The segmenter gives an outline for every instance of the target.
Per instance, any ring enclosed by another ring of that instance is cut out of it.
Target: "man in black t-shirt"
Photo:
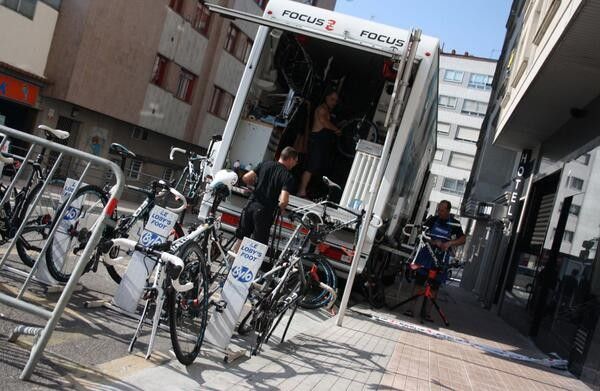
[[[246,185],[254,185],[254,190],[247,204],[241,214],[240,223],[235,235],[239,239],[236,248],[241,244],[241,240],[246,236],[264,244],[268,244],[269,234],[278,206],[283,213],[289,201],[289,196],[295,184],[294,178],[289,171],[298,163],[298,154],[296,150],[290,147],[286,147],[281,152],[279,161],[268,161],[261,163],[254,169],[245,174],[242,179]]]

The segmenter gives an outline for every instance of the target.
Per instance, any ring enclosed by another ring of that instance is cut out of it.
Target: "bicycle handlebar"
[[[185,210],[188,206],[187,201],[184,195],[171,186],[167,182],[160,180],[156,182],[155,181],[155,185],[160,187],[164,190],[157,194],[159,195],[157,196],[162,197],[166,191],[170,192],[175,198],[177,200],[181,201],[182,204],[176,208],[172,208],[167,206],[166,209],[174,213],[179,214]]]
[[[193,288],[194,284],[192,282],[188,282],[183,285],[179,283],[178,279],[181,272],[183,270],[184,264],[183,260],[175,255],[164,252],[158,251],[148,247],[146,247],[130,239],[123,238],[111,239],[113,246],[118,246],[130,250],[134,250],[146,254],[158,257],[164,262],[173,266],[172,272],[170,274],[172,286],[176,290],[180,292],[188,291]]]
[[[170,155],[169,156],[170,160],[174,160],[174,156],[175,152],[178,152],[183,154],[187,154],[187,151],[184,149],[176,147],[171,147]]]

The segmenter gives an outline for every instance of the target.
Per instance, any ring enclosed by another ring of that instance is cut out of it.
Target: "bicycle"
[[[169,243],[163,243],[148,247],[139,244],[132,240],[123,238],[117,238],[110,241],[112,246],[124,250],[128,253],[138,251],[155,261],[154,276],[151,284],[146,289],[145,297],[146,302],[137,327],[128,349],[130,354],[141,332],[143,324],[153,308],[152,321],[152,329],[145,359],[150,358],[161,319],[164,303],[167,298],[166,307],[170,333],[174,350],[179,357],[181,352],[178,340],[173,337],[177,321],[183,314],[177,310],[174,300],[174,295],[168,292],[174,292],[187,295],[190,299],[186,304],[194,307],[194,300],[189,296],[205,290],[205,286],[189,281],[183,284],[178,283],[185,266],[183,260],[175,255],[168,253]],[[195,359],[201,347],[203,336],[203,332],[196,337],[192,335],[185,335],[187,339],[195,340],[195,347],[192,353],[190,363]]]
[[[90,236],[97,218],[102,212],[109,198],[110,190],[106,185],[104,189],[94,185],[87,185],[80,188],[75,195],[72,203],[68,206],[63,203],[58,210],[59,214],[65,206],[69,208],[57,233],[63,240],[56,240],[57,235],[51,239],[46,256],[46,261],[48,269],[53,278],[60,282],[67,282],[78,257],[78,253],[85,248]],[[113,226],[105,229],[97,247],[83,273],[91,271],[96,272],[99,263],[103,263],[108,273],[115,283],[120,284],[122,277],[121,273],[117,268],[120,264],[117,259],[119,254],[119,248],[111,245],[112,239],[129,237],[132,229],[140,221],[144,226],[148,220],[150,212],[156,204],[156,199],[170,193],[177,199],[184,199],[184,196],[164,181],[160,180],[151,182],[148,189],[127,185],[128,189],[143,194],[146,198],[131,215],[118,215],[118,208],[112,214]],[[110,147],[111,152],[121,155],[121,168],[125,168],[125,162],[128,157],[134,158],[136,155],[120,144],[113,143]],[[182,237],[184,233],[180,223],[176,222],[173,232],[174,238]],[[182,207],[176,208],[166,208],[175,213],[183,212]],[[55,257],[54,253],[64,255],[60,257]]]
[[[442,283],[439,279],[440,274],[445,273],[448,263],[448,258],[451,251],[444,251],[442,259],[440,260],[431,246],[431,242],[432,238],[427,234],[427,229],[423,229],[419,235],[419,244],[416,246],[412,256],[413,260],[410,265],[410,269],[415,272],[424,267],[416,264],[416,257],[422,249],[426,249],[429,253],[434,261],[433,265],[427,272],[424,289],[423,290],[389,308],[393,310],[409,302],[415,301],[421,297],[424,298],[421,305],[419,313],[421,323],[423,323],[427,317],[427,301],[431,302],[436,309],[440,317],[446,326],[450,325],[449,321],[438,304],[434,293]],[[408,227],[424,228],[417,225],[408,224],[403,227],[403,235],[409,236],[412,234],[405,232]]]
[[[6,186],[0,183],[0,199],[2,199],[2,208],[0,208],[0,245],[4,244],[15,237],[21,224],[26,224],[17,239],[16,246],[17,252],[22,262],[32,268],[41,249],[41,245],[48,237],[51,227],[54,213],[58,208],[59,199],[65,182],[64,178],[51,178],[46,187],[45,193],[36,206],[36,210],[31,212],[26,222],[24,222],[27,213],[31,205],[42,189],[44,182],[48,180],[49,170],[42,167],[46,156],[46,149],[44,146],[33,161],[28,159],[33,150],[30,150],[24,158],[11,153],[2,154],[2,160],[7,165],[12,165],[11,182],[15,181],[26,165],[32,167],[23,186],[18,190],[12,185]],[[45,125],[39,125],[38,129],[43,131],[47,140],[57,139],[64,140],[70,136],[69,132],[51,128]]]
[[[341,128],[341,135],[337,139],[337,151],[343,156],[347,158],[353,158],[356,153],[356,147],[360,139],[363,139],[377,144],[379,137],[379,129],[377,125],[367,118],[366,114],[362,116],[364,117],[352,119],[345,123]]]
[[[253,281],[250,298],[255,298],[251,310],[242,320],[238,326],[238,333],[244,335],[253,329],[256,333],[256,338],[251,351],[251,355],[257,355],[260,351],[263,344],[269,340],[272,334],[279,324],[287,310],[293,307],[291,314],[281,339],[282,343],[300,302],[312,289],[319,289],[326,297],[329,308],[335,303],[336,293],[334,289],[320,281],[314,264],[306,273],[302,259],[305,249],[310,243],[317,244],[323,241],[329,233],[355,225],[359,227],[362,222],[363,214],[340,206],[327,200],[300,208],[290,213],[290,219],[298,223],[292,236],[288,241],[285,248],[271,270]],[[327,207],[341,209],[354,217],[344,222],[332,221],[327,214]],[[322,213],[318,214],[310,210],[322,206]],[[304,237],[300,236],[300,232],[304,232]],[[329,181],[329,186],[336,185]]]
[[[185,195],[187,204],[195,208],[204,190],[203,185],[206,179],[205,174],[205,169],[212,166],[212,160],[214,153],[214,148],[216,143],[222,140],[222,135],[214,135],[209,144],[206,155],[201,155],[191,151],[176,147],[171,147],[169,156],[170,160],[174,160],[175,153],[181,153],[185,155],[187,160],[186,165],[173,187]],[[183,214],[180,219],[183,221]]]

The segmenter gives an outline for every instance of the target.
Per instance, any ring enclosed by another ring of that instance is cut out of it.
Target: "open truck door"
[[[409,131],[418,127],[423,118],[421,111],[425,95],[430,95],[429,100],[437,98],[437,61],[438,41],[430,37],[421,37],[420,29],[411,32],[291,1],[281,0],[270,0],[262,16],[255,15],[208,3],[209,10],[226,18],[242,20],[260,25],[223,133],[223,141],[215,159],[213,170],[219,170],[224,166],[230,150],[237,144],[243,144],[244,149],[251,149],[250,143],[240,143],[235,137],[251,87],[256,87],[256,77],[261,75],[261,56],[275,40],[288,33],[300,36],[311,37],[337,48],[345,47],[346,49],[385,58],[393,72],[393,90],[385,106],[383,143],[365,152],[371,155],[363,163],[357,151],[353,164],[364,170],[354,176],[361,178],[361,183],[355,186],[347,185],[344,190],[347,202],[343,205],[366,211],[365,220],[358,233],[358,241],[346,270],[348,274],[348,287],[352,284],[355,274],[365,265],[372,243],[365,243],[382,220],[379,216],[374,216],[374,209],[377,198],[389,197],[391,193],[390,186],[379,190],[385,173],[387,182],[397,174],[397,168],[389,170],[390,155],[392,151],[401,153],[412,144],[407,140]],[[344,295],[338,324],[341,323],[350,293],[350,288]],[[402,165],[400,157],[394,157],[391,164]],[[261,87],[268,88],[268,81],[261,81]],[[377,207],[375,213],[380,214],[384,208]],[[426,67],[420,65],[427,56]],[[418,45],[422,38],[426,45]],[[367,160],[371,166],[365,170]],[[419,84],[411,85],[417,79]]]

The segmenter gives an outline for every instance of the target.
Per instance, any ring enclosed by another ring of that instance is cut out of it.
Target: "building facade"
[[[211,14],[202,0],[137,0],[125,1],[63,0],[51,45],[45,75],[50,83],[42,95],[37,122],[70,131],[69,145],[104,157],[117,158],[109,153],[109,145],[115,141],[129,148],[138,156],[127,163],[125,172],[128,182],[144,184],[155,178],[173,179],[183,165],[183,160],[169,161],[169,146],[175,146],[200,151],[204,149],[213,135],[222,133],[258,27],[247,22],[227,19]],[[267,1],[221,0],[220,5],[255,14],[262,13]],[[105,182],[105,172],[92,172],[93,182]],[[64,162],[61,169],[64,175],[77,169]],[[333,7],[335,2],[327,1],[316,4]]]
[[[460,216],[460,207],[465,189],[471,170],[477,149],[477,141],[490,96],[495,65],[495,60],[476,57],[467,54],[462,55],[453,53],[442,53],[440,57],[440,65],[437,137],[437,147],[431,170],[433,185],[429,200],[429,207],[428,214],[432,215],[436,213],[437,204],[442,200],[449,200],[452,205],[452,211],[456,216]],[[463,226],[468,225],[466,219],[462,219]]]
[[[40,104],[40,97],[48,83],[45,73],[52,38],[59,14],[60,0],[48,0],[44,1],[30,0],[0,1],[0,124],[19,129],[31,129],[35,123]]]
[[[484,121],[485,132],[478,141],[480,147],[462,207],[464,214],[478,220],[467,250],[471,261],[463,279],[463,286],[478,293],[484,303],[549,353],[553,352],[569,361],[569,369],[592,387],[600,386],[600,258],[598,250],[600,235],[600,189],[598,176],[600,149],[600,96],[596,87],[600,81],[600,54],[589,47],[600,31],[597,19],[600,9],[599,2],[543,0],[526,1],[514,0],[507,26],[507,34],[495,79],[490,107]]]

